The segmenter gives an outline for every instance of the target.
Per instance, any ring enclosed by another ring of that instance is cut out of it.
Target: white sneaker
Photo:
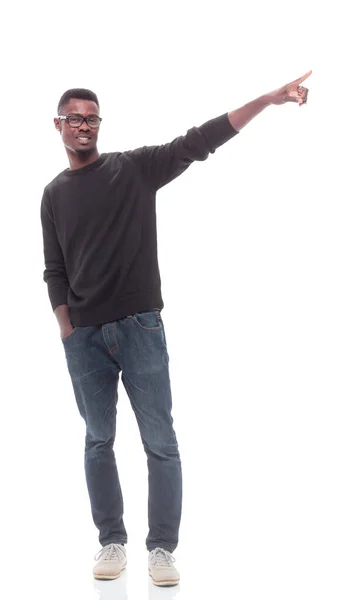
[[[177,585],[181,579],[178,571],[173,565],[175,559],[169,551],[157,547],[157,548],[149,553],[148,564],[149,570],[149,574],[152,578],[154,584],[158,586],[166,586]]]
[[[123,544],[108,544],[99,551],[94,558],[98,563],[93,570],[94,577],[97,579],[115,579],[119,577],[121,573],[125,569],[127,562],[126,551]]]

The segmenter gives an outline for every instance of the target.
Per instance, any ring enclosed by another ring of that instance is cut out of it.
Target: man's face
[[[63,142],[66,148],[73,152],[78,153],[89,152],[93,151],[96,147],[99,128],[89,127],[85,121],[78,127],[71,127],[67,120],[54,119],[56,129],[60,131]],[[71,99],[62,109],[61,114],[64,116],[79,116],[84,117],[95,116],[99,116],[99,110],[97,104],[93,101],[77,99]]]

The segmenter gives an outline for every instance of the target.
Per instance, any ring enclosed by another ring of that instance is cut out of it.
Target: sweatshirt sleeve
[[[171,142],[160,146],[147,146],[133,151],[133,157],[139,165],[145,178],[154,190],[158,190],[181,174],[195,161],[203,161],[219,147],[235,136],[238,132],[233,128],[228,118],[228,113],[209,121],[200,126],[189,129],[186,135],[178,137]]]
[[[43,236],[43,245],[45,269],[43,273],[43,279],[47,284],[49,297],[53,311],[59,306],[68,303],[68,294],[69,284],[62,252],[58,239],[52,212],[50,198],[45,189],[41,204],[41,217]]]

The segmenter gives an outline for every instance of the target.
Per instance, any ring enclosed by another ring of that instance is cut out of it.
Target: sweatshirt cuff
[[[68,304],[68,289],[58,288],[54,288],[49,291],[49,295],[52,308],[54,312],[56,308],[61,305]]]
[[[223,114],[223,115],[213,119],[205,123],[198,128],[205,137],[211,152],[225,143],[235,136],[240,132],[234,129],[229,120],[228,113]]]

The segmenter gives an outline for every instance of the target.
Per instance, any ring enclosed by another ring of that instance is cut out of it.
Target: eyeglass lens
[[[87,117],[86,119],[80,116],[73,115],[68,117],[68,122],[71,127],[79,127],[85,120],[89,127],[94,127],[94,128],[98,127],[100,123],[100,119],[99,117],[94,115],[92,116]]]

